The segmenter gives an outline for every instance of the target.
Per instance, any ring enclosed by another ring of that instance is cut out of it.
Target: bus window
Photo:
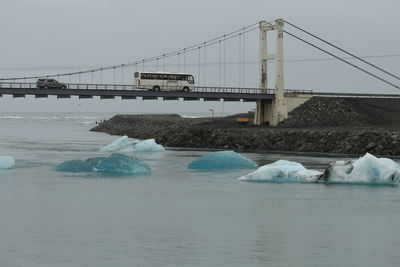
[[[134,78],[138,78],[139,76],[139,72],[135,72],[134,74]]]

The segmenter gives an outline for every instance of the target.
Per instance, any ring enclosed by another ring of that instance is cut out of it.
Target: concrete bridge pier
[[[275,60],[275,99],[271,101],[263,100],[258,101],[257,104],[254,123],[257,125],[268,124],[275,126],[287,117],[287,111],[284,94],[284,78],[283,74],[284,70],[283,65],[283,29],[284,23],[282,19],[277,19],[273,25],[265,21],[261,21],[259,26],[260,30],[260,48],[259,52],[260,58],[260,87],[262,93],[267,93],[268,83],[267,60]],[[276,47],[275,54],[268,54],[267,45],[267,31],[276,30]]]
[[[255,115],[254,124],[258,125],[265,124],[270,122],[272,118],[271,114],[272,112],[272,100],[258,100],[256,103],[256,110]]]

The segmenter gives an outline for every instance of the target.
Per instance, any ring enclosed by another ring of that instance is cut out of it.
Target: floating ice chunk
[[[128,152],[126,153],[133,152],[158,152],[163,151],[166,149],[161,145],[156,143],[155,140],[156,139],[148,139],[146,140],[140,141],[135,143],[131,145],[128,145],[119,150],[121,151],[119,152]]]
[[[233,151],[221,151],[212,153],[211,153],[195,160],[188,165],[188,169],[202,169],[206,170],[211,169],[253,169],[259,166],[253,161]]]
[[[133,141],[129,140],[127,136],[122,136],[116,140],[100,149],[101,152],[116,152],[120,150],[125,147],[129,146],[133,144],[135,144],[139,141]]]
[[[283,182],[315,182],[322,173],[317,171],[312,170],[308,170],[300,163],[283,160],[280,160],[273,163],[263,166],[259,168],[255,171],[249,174],[243,176],[239,178],[239,180],[250,181],[260,181]]]
[[[154,139],[149,139],[141,141],[137,140],[129,140],[127,136],[121,136],[123,137],[119,138],[108,145],[104,147],[99,151],[104,152],[121,152],[125,153],[142,152],[148,152],[163,151],[166,149],[161,145],[157,144]]]
[[[146,174],[150,173],[150,167],[144,162],[122,154],[113,154],[108,157],[102,157],[90,158],[86,160],[77,160],[67,161],[60,164],[56,167],[56,171],[71,172],[102,172],[107,173],[130,174]]]
[[[392,160],[387,158],[378,158],[368,153],[364,155],[357,160],[346,161],[337,161],[331,164],[319,178],[318,182],[347,183],[355,183],[378,184],[400,184],[400,166]]]
[[[0,169],[9,169],[14,167],[15,165],[15,159],[13,157],[9,156],[0,156]]]
[[[367,184],[400,184],[400,165],[388,158],[378,158],[368,153],[356,160],[346,161],[338,161],[331,163],[329,167],[323,172],[312,170],[307,170],[304,166],[299,163],[282,160],[261,167],[255,171],[239,178],[239,180],[250,181],[290,182],[311,182],[334,183]]]

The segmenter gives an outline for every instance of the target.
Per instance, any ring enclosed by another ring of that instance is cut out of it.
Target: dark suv
[[[61,83],[54,79],[38,79],[37,82],[37,88],[58,88],[65,89],[67,88],[65,84]]]

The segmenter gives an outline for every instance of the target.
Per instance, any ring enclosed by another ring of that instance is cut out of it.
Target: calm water
[[[109,116],[105,114],[0,114],[0,155],[12,155],[18,162],[14,169],[0,172],[0,266],[368,266],[398,266],[400,243],[400,187],[302,184],[245,183],[236,179],[250,171],[196,172],[187,170],[186,166],[195,158],[206,153],[202,151],[172,151],[151,155],[137,155],[151,166],[152,174],[147,176],[115,177],[96,174],[74,174],[55,172],[52,168],[63,161],[104,155],[97,150],[118,137],[88,131],[95,121]],[[312,168],[322,168],[337,158],[247,153],[248,157],[262,164],[279,159],[294,160]]]

